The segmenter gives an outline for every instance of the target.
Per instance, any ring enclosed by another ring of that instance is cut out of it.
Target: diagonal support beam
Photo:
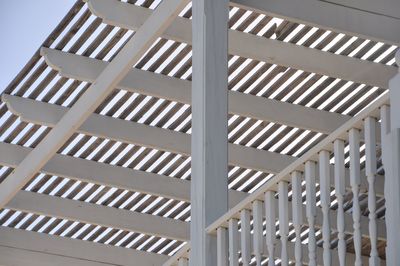
[[[269,39],[238,31],[229,30],[229,53],[243,57],[279,65],[307,71],[341,79],[384,88],[388,87],[387,81],[397,73],[397,68],[345,56],[339,55],[280,41]],[[150,9],[144,8],[114,0],[88,0],[89,7],[93,14],[103,19],[105,23],[127,29],[136,30],[151,13]],[[307,2],[307,8],[315,9],[323,1],[311,0],[302,0],[294,3],[290,0],[280,1],[271,0],[267,1],[255,0],[250,1],[244,0],[235,0],[234,4],[252,5],[252,9],[265,11],[284,2],[284,7],[295,16],[299,10],[306,10],[302,2]],[[191,22],[187,19],[178,17],[164,33],[163,37],[180,42],[191,44]],[[343,15],[344,19],[338,19],[335,12],[330,12],[330,8],[322,15],[316,11],[307,12],[305,18],[315,16],[346,24],[351,16]],[[399,21],[393,21],[392,30],[383,27],[381,32],[385,32],[394,39],[398,38],[395,32],[399,32]],[[358,24],[358,20],[354,20],[348,23]],[[365,20],[369,18],[364,15]],[[366,30],[371,28],[366,26]]]
[[[229,113],[261,120],[328,134],[332,132],[348,120],[349,116],[288,103],[233,91],[228,91]],[[124,90],[170,100],[186,104],[191,104],[191,82],[163,75],[137,69],[132,69],[117,87]],[[42,48],[41,53],[44,57],[48,65],[59,72],[62,76],[78,80],[89,82],[94,82],[103,69],[106,68],[109,63],[103,61],[47,48]]]
[[[132,144],[190,156],[190,135],[183,133],[114,118],[96,114],[92,114],[82,126],[76,131],[85,134],[105,138]],[[234,144],[229,144],[229,164],[270,173],[277,173],[291,163],[295,161],[295,157]],[[60,106],[27,99],[15,96],[3,95],[2,100],[7,103],[10,110],[24,121],[47,126],[54,127],[64,114],[68,112],[68,108]]]
[[[168,27],[188,2],[188,0],[164,0],[154,12],[135,33],[135,34],[113,60],[107,68],[100,74],[96,80],[65,115],[61,119],[51,131],[14,171],[9,177],[0,184],[0,208],[2,208],[46,163],[68,139],[79,128],[98,106],[121,81],[126,75],[130,69],[142,56],[154,42]]]
[[[134,262],[138,265],[149,266],[160,265],[168,259],[168,256],[152,253],[118,247],[86,241],[39,233],[4,227],[0,227],[0,264],[5,265],[24,266],[22,265],[44,266],[51,266],[55,265],[60,266],[68,266],[72,265],[83,266],[113,266],[117,265],[124,266],[129,266]]]

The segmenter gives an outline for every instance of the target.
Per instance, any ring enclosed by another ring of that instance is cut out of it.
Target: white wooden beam
[[[190,152],[190,143],[188,135],[168,130],[130,122],[93,114],[79,130],[79,132],[86,134],[103,137],[119,141],[182,154],[188,156]],[[21,120],[37,124],[46,125],[51,127],[55,125],[59,118],[66,112],[67,108],[15,96],[3,95],[2,100],[6,102],[10,111],[19,116]],[[234,165],[242,166],[246,168],[255,169],[266,172],[271,171],[277,171],[294,161],[293,157],[278,154],[237,145],[229,144],[229,149],[230,155],[229,162]],[[376,195],[383,196],[384,192],[384,177],[378,175],[375,182],[376,190]],[[368,192],[368,183],[365,177],[365,171],[362,171],[361,192]],[[351,190],[350,183],[349,172],[346,168],[345,184],[347,190]],[[331,166],[331,175],[333,176],[333,166]],[[330,186],[334,187],[333,180]],[[239,201],[239,196],[234,198]]]
[[[297,1],[285,0],[276,1],[272,0],[258,1],[260,0],[231,0],[232,4],[243,8],[287,19],[294,22],[306,24],[330,30],[337,32],[341,32],[360,37],[397,45],[400,45],[400,17],[399,19],[400,6],[397,4],[391,7],[393,13],[397,14],[395,17],[377,13],[380,11],[373,7],[362,10],[358,8],[346,6],[340,3],[333,3],[338,0],[329,1],[313,0],[301,0]],[[358,1],[362,9],[365,5],[364,1]],[[374,5],[383,5],[381,0]],[[354,4],[356,1],[345,1]]]
[[[222,265],[218,260],[217,251],[222,252],[222,243],[218,243],[216,236],[207,234],[206,229],[213,221],[225,213],[228,209],[228,150],[237,149],[238,145],[234,146],[228,144],[228,23],[229,15],[228,0],[197,0],[192,2],[192,31],[197,33],[192,35],[193,47],[192,68],[193,66],[192,100],[191,170],[191,211],[190,240],[192,245],[190,266],[197,266]],[[220,241],[223,234],[226,238],[226,230],[224,233],[220,233]]]
[[[396,72],[396,68],[358,59],[329,53],[318,50],[266,38],[238,31],[229,30],[229,53],[235,55],[279,65],[303,70],[328,76],[384,88],[387,88],[387,82]],[[133,30],[137,29],[146,18],[151,14],[152,10],[114,0],[88,0],[89,6],[93,14],[103,19],[105,23]],[[236,0],[235,4],[247,5],[254,9],[266,12],[270,7],[282,5],[282,10],[289,10],[294,17],[299,13],[305,13],[304,19],[311,17],[319,17],[340,23],[361,24],[350,15],[338,15],[343,17],[339,20],[333,9],[329,9],[322,16],[317,7],[321,5],[322,1],[312,0],[304,0],[293,3],[289,0],[282,1]],[[191,44],[191,33],[190,26],[191,22],[187,19],[178,17],[164,33],[163,37],[177,41]],[[394,40],[399,38],[394,36],[400,36],[399,28],[400,21],[393,20],[391,29],[383,27],[381,33],[386,32]],[[380,27],[379,22],[367,23],[372,27]],[[367,31],[371,27],[365,27]],[[368,16],[363,17],[368,20]]]
[[[138,265],[149,266],[160,265],[166,261],[168,257],[164,255],[117,247],[86,241],[39,233],[4,227],[0,227],[0,265],[4,265],[23,266],[28,265],[41,266],[45,265],[51,266],[55,265],[60,266],[80,265],[85,266],[99,266],[118,265],[125,266],[132,265],[132,261]]]
[[[64,219],[119,229],[139,233],[183,241],[189,240],[189,223],[183,221],[142,213],[110,207],[52,196],[26,191],[20,191],[5,207],[9,209],[32,213]]]
[[[171,23],[188,2],[188,0],[170,0],[162,2],[154,12],[135,33],[134,37],[130,39],[109,65],[73,106],[61,119],[57,124],[28,156],[24,160],[14,171],[9,177],[0,184],[0,208],[4,206],[46,163],[68,139],[79,128],[98,106],[120,82],[124,78],[131,68]]]
[[[96,114],[92,114],[77,131],[81,133],[110,139],[123,142],[171,152],[181,154],[186,156],[190,156],[190,135],[170,130],[117,119]],[[270,173],[277,173],[295,160],[295,157],[234,144],[229,144],[229,164]],[[69,109],[65,107],[60,106],[8,95],[3,95],[2,100],[7,103],[10,110],[17,115],[24,121],[54,127],[57,123]]]
[[[184,241],[189,241],[189,223],[178,220],[125,210],[73,200],[26,191],[20,191],[6,206],[6,208],[19,211],[38,214],[97,225],[125,230],[140,233]],[[377,238],[381,240],[386,240],[386,229],[384,220],[377,219]],[[369,222],[368,217],[362,216],[360,220],[361,228],[361,234],[365,237],[369,237]],[[345,227],[345,234],[353,234],[352,224],[353,223],[351,214],[345,213],[344,217]],[[315,227],[321,228],[323,223],[323,216],[321,208],[317,206],[316,211]],[[337,214],[337,210],[331,210],[329,215],[332,222],[331,227],[333,230],[337,230],[337,223],[334,221]],[[275,203],[276,215],[278,214],[278,202]],[[306,211],[305,206],[301,206],[304,217]],[[293,221],[291,212],[289,212],[289,221]],[[221,226],[228,227],[228,221]],[[305,219],[301,224],[308,225]],[[292,209],[292,204],[290,201],[288,207]]]
[[[229,113],[304,129],[327,134],[332,132],[341,125],[351,118],[345,115],[288,103],[271,99],[251,95],[233,91],[228,91]],[[191,105],[191,92],[190,90],[191,82],[163,75],[137,69],[132,69],[117,87],[124,90],[152,96]],[[42,48],[41,53],[44,57],[48,65],[59,72],[59,74],[65,77],[88,82],[94,82],[103,69],[106,68],[109,63],[99,60],[47,48]]]
[[[190,200],[190,181],[156,174],[107,164],[64,155],[56,154],[40,171],[46,174],[65,177],[70,179],[123,189],[163,197],[189,202]],[[16,168],[32,149],[30,148],[0,142],[0,165],[4,165],[8,167]],[[233,190],[229,190],[229,206],[233,207],[247,196],[247,193]]]

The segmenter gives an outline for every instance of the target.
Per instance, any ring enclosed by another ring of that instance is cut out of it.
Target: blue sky
[[[45,39],[61,20],[75,2],[75,0],[0,0],[0,34],[1,38],[0,45],[0,50],[2,54],[0,62],[0,92],[2,92],[9,83],[19,72],[40,46]]]

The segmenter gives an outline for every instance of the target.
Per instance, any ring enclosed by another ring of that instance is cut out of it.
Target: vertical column
[[[217,241],[215,236],[207,235],[205,228],[227,211],[227,119],[227,49],[228,35],[227,31],[228,15],[228,0],[195,0],[193,4],[192,36],[193,40],[193,71],[192,94],[192,167],[191,198],[191,255],[190,266],[196,266],[217,265]]]
[[[400,233],[398,229],[398,224],[400,221],[400,141],[400,117],[397,115],[400,111],[400,73],[398,73],[389,82],[390,103],[390,118],[386,115],[385,128],[382,132],[383,144],[383,162],[385,170],[385,188],[386,210],[385,219],[386,217],[387,235],[387,247],[386,251],[387,259],[387,265],[400,265],[400,244],[399,246]],[[398,50],[395,57],[398,66],[400,63],[400,51]],[[389,110],[385,107],[381,113],[384,114],[388,114]],[[382,127],[383,125],[383,118],[382,116]]]
[[[302,249],[301,234],[301,230],[303,222],[303,206],[302,195],[301,172],[296,171],[291,174],[292,176],[292,193],[293,191],[292,200],[292,208],[293,224],[296,236],[295,247],[295,260],[296,266],[299,266],[303,265],[302,260]]]

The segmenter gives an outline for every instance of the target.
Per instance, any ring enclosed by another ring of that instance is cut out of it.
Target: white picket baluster
[[[241,253],[243,266],[247,266],[250,264],[251,258],[251,242],[250,215],[250,211],[246,209],[242,209],[240,215],[241,213]]]
[[[325,266],[331,265],[331,261],[330,238],[330,221],[329,216],[330,202],[330,167],[329,158],[330,154],[327,150],[322,150],[319,154],[319,164],[320,186],[321,204],[323,216],[322,234],[323,240],[323,260]]]
[[[344,208],[343,203],[344,205],[345,185],[345,172],[344,149],[344,141],[339,139],[334,141],[334,153],[335,163],[334,167],[335,185],[335,193],[337,200],[338,204],[337,215],[338,241],[338,254],[340,266],[345,266],[346,254],[345,227],[344,212]]]
[[[223,227],[219,227],[217,230],[217,266],[227,266],[228,264],[228,256],[227,237],[227,229]]]
[[[316,266],[316,243],[315,228],[316,206],[316,181],[315,183],[316,177],[316,163],[313,161],[307,161],[305,165],[306,192],[306,207],[307,219],[309,227],[308,239],[309,261],[308,265],[312,266]]]
[[[178,262],[178,266],[188,266],[189,264],[188,259],[186,258],[179,258]]]
[[[288,227],[289,223],[288,216],[288,183],[285,181],[281,181],[278,185],[278,193],[279,199],[278,197],[279,207],[279,231],[281,242],[281,265],[286,266],[288,265],[288,233],[289,229]]]
[[[257,266],[261,266],[263,249],[263,243],[264,245],[263,238],[263,205],[262,201],[258,200],[255,200],[252,205],[253,211],[253,240],[254,252],[256,260],[256,264]]]
[[[356,266],[362,265],[361,254],[362,243],[361,242],[361,227],[360,223],[361,213],[359,201],[359,187],[361,182],[360,171],[360,131],[354,128],[349,131],[350,157],[350,182],[353,194],[353,206],[352,210],[353,220],[353,225],[354,229],[353,238],[355,253],[356,258],[355,263]]]
[[[266,243],[268,252],[269,260],[268,265],[270,266],[274,266],[275,264],[275,256],[274,252],[275,252],[276,230],[276,219],[275,198],[274,196],[275,192],[271,191],[267,191],[265,194],[265,199],[264,204],[265,202],[266,216]]]
[[[296,266],[300,266],[303,265],[302,260],[302,253],[301,232],[301,228],[303,223],[302,202],[302,197],[301,172],[296,171],[292,173],[292,207],[293,223],[296,236],[295,249],[295,258]]]
[[[375,177],[377,170],[376,142],[376,125],[377,127],[376,119],[372,117],[367,117],[364,122],[365,142],[366,165],[365,169],[367,178],[369,184],[368,195],[369,223],[369,230],[371,246],[369,265],[374,266],[380,265],[380,259],[378,255],[377,244],[377,232],[376,209],[375,182]]]
[[[238,257],[239,247],[239,237],[238,224],[238,220],[236,219],[230,219],[229,222],[229,230],[228,228],[229,234],[229,265],[232,266],[238,266],[239,256]]]

